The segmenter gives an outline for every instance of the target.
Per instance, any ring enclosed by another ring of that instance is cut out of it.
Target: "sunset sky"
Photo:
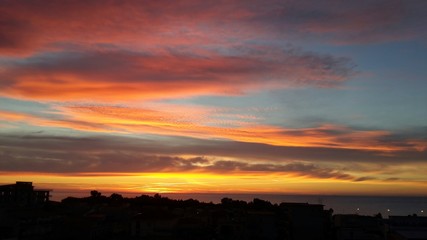
[[[427,195],[427,1],[404,1],[384,0],[368,1],[202,0],[150,1],[92,0],[80,1],[0,0],[0,184],[31,180],[37,186],[57,190],[84,191],[94,189],[120,192],[177,192],[389,195]]]

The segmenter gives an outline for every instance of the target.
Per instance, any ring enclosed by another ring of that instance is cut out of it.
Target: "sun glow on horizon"
[[[68,175],[48,174],[21,173],[19,174],[7,174],[0,176],[0,183],[13,183],[17,181],[32,181],[36,188],[51,189],[55,199],[55,195],[68,191],[72,197],[74,191],[80,195],[85,192],[89,193],[93,189],[101,192],[137,195],[141,194],[170,193],[190,194],[195,193],[212,193],[225,195],[230,194],[255,194],[314,195],[355,195],[353,194],[379,196],[383,195],[408,196],[419,196],[419,191],[425,188],[427,183],[423,182],[407,182],[391,183],[378,181],[368,182],[355,182],[333,179],[318,179],[303,177],[286,176],[278,174],[267,175],[263,174],[240,174],[226,175],[206,173],[149,173],[137,174],[133,173],[127,174],[96,174],[91,173],[85,174]]]

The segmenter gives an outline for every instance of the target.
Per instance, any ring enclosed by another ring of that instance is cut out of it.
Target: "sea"
[[[222,198],[226,197],[235,200],[241,200],[249,202],[256,198],[279,204],[283,202],[305,203],[314,204],[320,204],[324,205],[324,209],[333,209],[333,214],[348,214],[371,215],[375,215],[379,213],[385,218],[389,216],[406,216],[410,215],[427,216],[427,197],[415,196],[416,197],[404,196],[349,196],[327,195],[291,195],[269,194],[243,194],[221,193],[161,193],[160,195],[166,197],[179,200],[194,199],[204,202],[220,203]],[[68,196],[81,197],[90,195],[86,192],[83,196],[81,192],[54,192],[52,194],[52,199],[58,201]],[[128,197],[134,197],[142,194],[135,194],[126,193],[121,195]],[[103,195],[109,196],[112,193],[102,192]],[[146,195],[155,195],[152,193],[142,193]]]

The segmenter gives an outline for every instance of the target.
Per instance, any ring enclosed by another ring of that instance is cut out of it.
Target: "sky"
[[[31,180],[37,186],[56,190],[85,191],[96,189],[103,191],[162,193],[172,192],[373,195],[398,195],[425,196],[427,192],[427,14],[427,1],[403,0],[340,1],[276,0],[184,0],[168,1],[92,0],[82,1],[0,0],[0,184]]]

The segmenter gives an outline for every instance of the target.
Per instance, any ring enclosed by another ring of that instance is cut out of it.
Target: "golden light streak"
[[[427,145],[426,141],[419,140],[418,142],[413,141],[414,146],[403,146],[391,145],[380,141],[381,138],[389,136],[390,132],[379,130],[354,130],[344,126],[330,125],[325,125],[313,128],[295,129],[288,129],[275,126],[249,123],[236,127],[225,127],[209,126],[204,122],[192,122],[191,116],[184,119],[178,115],[174,115],[161,111],[148,111],[144,109],[113,107],[73,107],[60,109],[73,118],[79,121],[96,122],[114,129],[119,129],[125,132],[133,133],[137,132],[167,135],[188,136],[199,138],[220,138],[246,142],[260,143],[281,146],[304,147],[319,147],[368,150],[386,152],[423,149]],[[214,114],[207,111],[202,114]],[[333,132],[338,132],[338,134],[333,134]],[[184,107],[183,112],[187,111]]]
[[[107,192],[116,192],[121,194],[166,193],[256,193],[283,194],[316,194],[331,195],[335,194],[348,195],[354,194],[377,195],[418,195],[427,189],[427,182],[405,181],[398,181],[392,182],[376,181],[354,182],[346,180],[309,178],[305,177],[293,177],[288,175],[278,174],[234,174],[228,175],[208,173],[204,174],[196,173],[154,173],[132,174],[109,174],[93,176],[47,174],[25,173],[1,173],[0,178],[0,183],[10,183],[16,181],[33,181],[36,186],[43,188],[52,188],[55,196],[55,190],[62,191],[66,189],[73,191],[87,192],[86,197],[92,189]]]
[[[335,148],[377,151],[383,154],[390,154],[394,151],[414,150],[419,151],[427,148],[427,142],[423,140],[411,140],[412,145],[395,145],[386,143],[380,139],[389,136],[390,132],[377,130],[354,130],[344,126],[330,125],[325,125],[313,128],[295,129],[288,129],[270,125],[250,124],[232,127],[207,126],[200,114],[213,114],[208,111],[197,110],[193,118],[187,114],[185,118],[162,111],[155,111],[148,109],[129,108],[105,106],[101,107],[81,107],[62,107],[58,108],[66,118],[61,120],[50,120],[31,115],[7,111],[0,111],[0,120],[15,121],[21,121],[32,125],[69,128],[83,131],[129,133],[144,133],[201,138],[206,139],[218,138],[246,142],[268,144],[278,146]],[[195,119],[201,122],[193,121]],[[186,112],[185,108],[181,109]]]

